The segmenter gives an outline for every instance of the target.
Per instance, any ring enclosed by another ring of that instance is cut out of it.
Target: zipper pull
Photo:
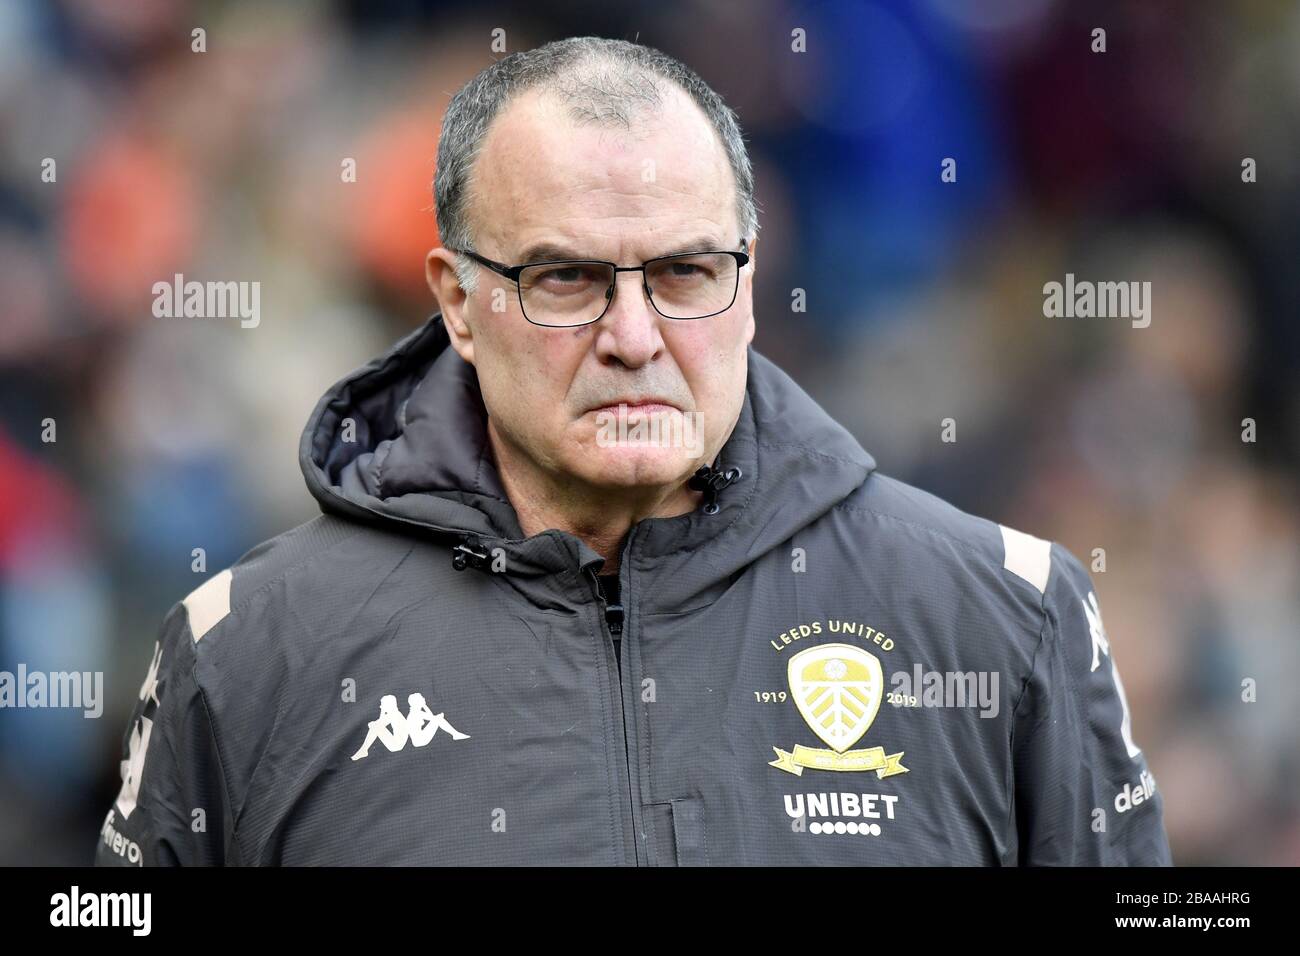
[[[476,551],[465,543],[461,543],[452,549],[452,564],[455,571],[463,571],[468,566],[479,568],[484,567],[490,557],[489,553]]]
[[[687,482],[688,487],[704,493],[703,513],[713,516],[721,510],[716,500],[722,490],[741,478],[743,474],[739,467],[733,467],[725,470],[719,470],[708,464],[701,466]]]
[[[605,612],[605,617],[611,633],[611,635],[621,635],[624,619],[624,608],[622,604],[607,604]]]

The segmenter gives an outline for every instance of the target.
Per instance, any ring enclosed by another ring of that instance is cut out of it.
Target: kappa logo
[[[887,755],[881,746],[855,750],[849,750],[866,732],[876,718],[884,692],[883,670],[877,657],[860,648],[843,643],[830,643],[800,651],[788,661],[787,676],[791,695],[801,716],[819,739],[832,749],[822,749],[796,745],[790,752],[773,747],[778,757],[768,765],[799,776],[805,768],[836,771],[876,771],[879,778],[907,772],[908,768],[901,765],[902,752]]]
[[[153,718],[161,705],[160,690],[166,683],[158,678],[162,655],[161,644],[157,640],[147,673],[138,693],[138,698],[142,703],[136,707],[138,715],[133,722],[127,742],[128,750],[127,758],[119,762],[122,784],[115,802],[123,820],[127,820],[136,809],[145,762],[154,723]]]
[[[404,715],[399,711],[396,695],[385,695],[381,698],[379,717],[369,722],[366,739],[358,751],[351,756],[352,762],[367,758],[371,746],[379,740],[389,752],[400,752],[409,741],[414,747],[423,747],[430,742],[440,728],[457,741],[470,738],[468,734],[461,733],[447,721],[443,713],[433,714],[423,695],[419,693],[412,693],[408,698],[408,713]]]

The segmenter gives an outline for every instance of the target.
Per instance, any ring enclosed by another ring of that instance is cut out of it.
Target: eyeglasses
[[[606,313],[613,299],[618,272],[643,272],[642,285],[654,309],[665,318],[683,320],[707,318],[725,312],[735,302],[741,269],[751,260],[747,253],[736,251],[707,251],[659,257],[634,267],[621,267],[612,262],[600,260],[554,260],[510,266],[486,258],[470,250],[451,249],[516,283],[523,316],[532,324],[547,327],[578,327],[596,322]]]

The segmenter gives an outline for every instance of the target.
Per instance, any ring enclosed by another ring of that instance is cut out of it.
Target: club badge
[[[801,715],[811,729],[830,749],[795,745],[790,752],[773,747],[778,757],[768,765],[799,776],[806,769],[838,771],[875,771],[879,778],[908,772],[900,761],[904,753],[886,754],[883,746],[852,750],[874,721],[884,695],[884,677],[879,659],[864,650],[844,643],[829,643],[803,650],[789,659],[787,676],[791,695]]]

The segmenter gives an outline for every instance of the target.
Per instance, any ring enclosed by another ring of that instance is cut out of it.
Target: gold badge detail
[[[801,715],[813,731],[831,750],[796,745],[790,752],[774,747],[778,759],[769,762],[770,766],[798,775],[806,768],[839,771],[876,771],[879,778],[906,772],[908,768],[901,765],[902,752],[887,755],[881,746],[855,750],[849,749],[866,733],[877,715],[884,693],[882,668],[878,659],[864,650],[847,644],[830,643],[803,650],[788,660],[788,682],[793,699]]]

